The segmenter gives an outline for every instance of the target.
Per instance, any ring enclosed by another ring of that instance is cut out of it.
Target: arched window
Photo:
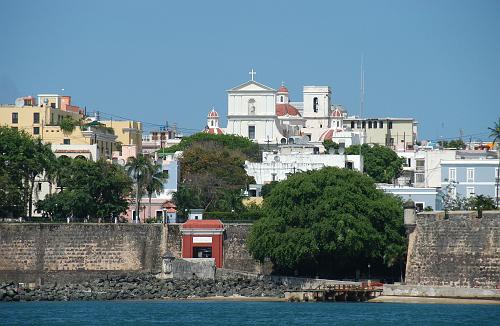
[[[255,115],[255,101],[254,99],[250,99],[248,102],[248,114],[251,115]]]
[[[211,124],[212,128],[214,125],[214,121],[212,119]]]
[[[282,104],[283,100],[283,96],[280,96],[280,101]]]
[[[319,98],[315,97],[313,99],[313,111],[317,113],[319,108],[318,109],[319,104],[318,106],[319,101],[318,103],[318,99]]]

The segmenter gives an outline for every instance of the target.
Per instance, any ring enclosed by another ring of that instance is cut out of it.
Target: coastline
[[[430,304],[479,304],[496,305],[500,305],[500,300],[477,299],[461,298],[430,297],[419,297],[397,296],[385,296],[384,295],[368,300],[368,302],[373,303],[391,303]]]

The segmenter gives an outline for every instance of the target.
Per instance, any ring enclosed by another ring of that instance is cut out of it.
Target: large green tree
[[[27,215],[31,216],[33,204],[33,195],[36,177],[44,174],[50,167],[55,160],[55,156],[51,151],[49,145],[45,144],[39,139],[34,139],[24,132],[6,127],[0,127],[0,174],[2,185],[3,208],[10,210],[8,214],[14,216]]]
[[[183,151],[192,146],[192,144],[202,142],[215,142],[220,144],[224,147],[231,150],[236,150],[244,154],[250,161],[255,161],[260,159],[259,145],[245,137],[234,135],[219,135],[200,132],[183,138],[179,144],[161,150],[160,153],[174,153],[177,151]]]
[[[65,177],[58,182],[64,182],[64,187],[60,187],[62,191],[50,194],[43,200],[38,203],[37,208],[56,218],[62,218],[72,216],[78,220],[82,220],[88,217],[107,219],[111,220],[112,216],[116,216],[126,211],[128,204],[126,197],[130,194],[132,182],[122,167],[102,160],[95,162],[77,158],[69,161],[65,160]]]
[[[356,269],[365,270],[368,262],[383,269],[404,259],[405,245],[402,204],[399,199],[377,189],[372,179],[358,172],[346,169],[332,168],[324,168],[320,170],[293,174],[286,180],[275,185],[263,203],[263,217],[253,225],[248,241],[249,249],[256,259],[263,261],[268,257],[273,263],[276,271],[282,273],[297,273],[303,275],[316,275],[346,277],[354,277]]]
[[[176,202],[179,208],[187,206],[181,199],[188,199],[191,204],[197,204],[206,210],[219,210],[223,211],[238,210],[242,208],[241,199],[241,194],[248,184],[254,182],[253,178],[249,177],[246,173],[244,167],[246,156],[238,150],[233,149],[215,141],[199,141],[192,144],[184,151],[180,159],[181,171],[181,193],[176,196]]]
[[[367,144],[363,144],[361,147],[361,152],[359,145],[354,145],[347,148],[345,153],[349,155],[357,155],[362,154],[363,158],[364,171],[378,183],[392,183],[394,179],[399,177],[403,170],[404,159],[398,156],[394,151],[387,147],[378,145],[371,146]]]

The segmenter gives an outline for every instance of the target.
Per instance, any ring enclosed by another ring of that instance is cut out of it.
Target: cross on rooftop
[[[251,73],[250,71],[249,73],[251,76],[251,80],[254,81],[254,76],[256,73],[252,67]]]

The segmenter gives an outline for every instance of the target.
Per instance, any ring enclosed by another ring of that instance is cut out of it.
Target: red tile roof
[[[293,106],[289,104],[276,104],[276,115],[281,116],[289,115],[292,116],[300,116],[300,114],[298,110]]]
[[[206,133],[213,134],[223,134],[223,130],[220,128],[209,128],[205,130]]]
[[[210,118],[214,118],[219,117],[218,113],[213,109],[209,112],[207,117]]]
[[[280,93],[288,93],[288,89],[283,85],[281,85],[277,92]]]
[[[189,220],[183,224],[181,228],[188,229],[223,229],[224,226],[220,220]]]
[[[343,131],[342,129],[338,129],[332,128],[327,130],[320,136],[319,140],[322,141],[327,140],[331,140],[335,132],[339,132]]]

